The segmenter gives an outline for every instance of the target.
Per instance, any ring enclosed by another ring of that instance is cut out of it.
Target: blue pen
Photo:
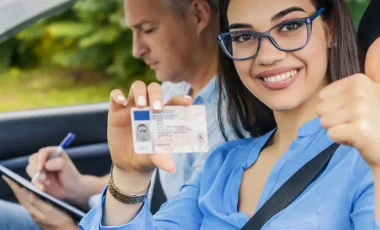
[[[50,157],[49,160],[53,159],[59,156],[64,150],[64,149],[68,147],[74,139],[75,138],[75,134],[71,133],[68,133],[68,134],[61,142],[55,151]],[[45,171],[44,167],[40,172],[36,173],[37,174],[33,177],[31,182],[34,183],[38,180],[38,179]]]

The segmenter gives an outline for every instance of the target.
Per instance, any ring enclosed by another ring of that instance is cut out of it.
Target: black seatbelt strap
[[[275,215],[284,209],[295,200],[300,193],[317,177],[319,173],[323,171],[328,164],[331,158],[339,146],[339,144],[334,143],[328,147],[323,151],[316,156],[303,166],[286,181],[264,204],[253,216],[241,230],[260,230],[265,223],[269,220]]]

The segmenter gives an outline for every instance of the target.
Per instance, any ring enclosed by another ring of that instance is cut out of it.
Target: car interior
[[[67,151],[69,155],[81,173],[95,175],[104,175],[108,173],[111,163],[106,134],[108,103],[100,103],[102,104],[84,105],[58,108],[6,113],[0,113],[0,127],[2,127],[2,132],[0,132],[0,164],[6,167],[24,177],[29,178],[26,174],[25,169],[28,163],[28,158],[30,154],[38,151],[43,146],[57,146],[67,133],[72,132],[76,134],[76,138]],[[3,180],[0,180],[0,199],[15,201],[14,200],[13,194]]]
[[[366,52],[371,44],[376,38],[380,36],[380,24],[379,26],[380,18],[380,1],[378,0],[372,0],[368,6],[361,19],[358,29],[358,38],[359,44],[364,52]]]
[[[107,121],[108,103],[98,103],[65,107],[0,113],[0,163],[13,171],[26,178],[30,178],[26,175],[25,169],[28,163],[28,156],[38,151],[41,147],[54,145],[58,145],[61,140],[65,137],[67,133],[72,132],[76,134],[76,138],[73,143],[67,151],[69,155],[81,173],[85,174],[100,175],[104,175],[108,173],[110,168],[111,162],[107,141]],[[371,41],[380,36],[380,0],[372,0],[362,18],[358,31],[358,38],[363,51],[366,51]],[[19,22],[13,25],[16,29],[4,31],[0,31],[0,38],[8,37],[40,18],[35,16],[26,23]],[[16,201],[15,197],[3,180],[0,180],[0,199],[11,201]],[[61,10],[72,5],[66,4]],[[68,3],[72,3],[76,1],[61,1]],[[4,28],[1,23],[1,15],[0,18],[0,28]]]

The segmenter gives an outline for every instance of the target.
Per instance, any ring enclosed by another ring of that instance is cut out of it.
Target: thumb
[[[37,166],[38,170],[42,170],[44,167],[44,166],[49,159],[54,153],[56,151],[57,151],[58,146],[51,146],[47,147],[41,148],[37,154],[37,160],[38,164]],[[66,152],[63,151],[59,156],[61,158],[69,158],[66,153]]]
[[[170,99],[165,105],[166,106],[170,106],[174,105],[181,106],[188,106],[192,104],[192,97],[186,95],[184,96],[176,96]]]
[[[365,74],[373,81],[380,83],[380,37],[373,42],[368,51],[366,56],[365,65]]]
[[[63,171],[65,163],[66,160],[62,158],[57,158],[50,160],[46,162],[45,166],[46,170],[51,171]]]
[[[173,160],[170,155],[171,154],[151,154],[151,161],[159,168],[169,173],[175,172],[176,169],[175,164]]]

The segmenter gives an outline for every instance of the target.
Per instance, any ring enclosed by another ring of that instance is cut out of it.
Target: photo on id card
[[[152,148],[151,134],[150,123],[151,111],[148,109],[144,109],[140,110],[140,109],[135,110],[133,108],[131,112],[132,118],[133,139],[135,151],[137,153],[153,153]]]
[[[132,108],[131,112],[133,133],[134,147],[136,153],[197,153],[208,152],[208,139],[206,117],[206,108],[202,105],[194,105],[190,106],[166,106],[161,112],[154,112],[149,108],[142,109],[138,108]]]

